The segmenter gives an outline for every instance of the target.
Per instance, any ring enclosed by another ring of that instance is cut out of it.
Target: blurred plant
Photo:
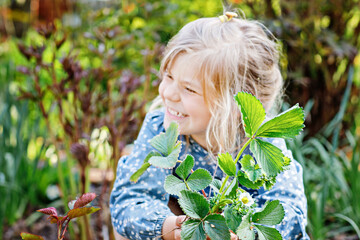
[[[64,238],[68,225],[72,219],[76,219],[76,218],[97,212],[101,208],[89,206],[86,206],[93,201],[96,196],[96,193],[85,193],[80,197],[76,200],[71,201],[68,205],[70,210],[67,212],[65,216],[59,216],[55,208],[54,207],[50,207],[37,210],[37,211],[47,215],[49,215],[48,220],[52,223],[56,223],[58,228],[57,233],[57,239],[60,240],[64,239]],[[41,236],[23,232],[21,234],[22,239],[27,240],[44,240]]]
[[[39,41],[35,44],[29,46],[19,43],[18,48],[23,55],[29,62],[29,66],[18,66],[18,70],[28,76],[29,81],[20,88],[21,93],[20,98],[30,100],[37,104],[47,125],[48,141],[55,145],[58,153],[66,156],[65,162],[69,165],[65,169],[58,163],[58,171],[62,193],[64,203],[78,192],[76,181],[73,172],[72,158],[76,158],[80,171],[80,190],[83,194],[89,190],[88,169],[90,165],[89,154],[90,135],[93,129],[105,126],[109,129],[110,135],[109,142],[112,148],[112,153],[108,167],[115,171],[117,162],[125,145],[133,140],[137,133],[139,124],[144,115],[144,102],[134,95],[142,81],[130,71],[116,68],[114,64],[116,57],[123,49],[110,47],[116,43],[126,47],[128,41],[121,38],[121,32],[116,29],[108,29],[98,28],[94,29],[94,34],[87,33],[84,41],[90,40],[95,47],[76,50],[67,39],[66,34],[53,24],[49,24],[38,29]],[[83,218],[85,222],[82,226],[82,233],[90,229],[87,218]],[[109,182],[104,177],[103,192],[108,188]],[[69,179],[63,178],[63,173],[68,173]],[[87,68],[82,66],[81,61],[87,62]],[[102,205],[102,196],[100,195],[98,204]],[[87,239],[92,238],[87,234]],[[67,53],[66,47],[70,49]],[[85,238],[85,234],[80,235]]]
[[[346,108],[349,100],[351,87],[353,82],[353,68],[350,67],[346,89],[344,93],[339,111],[332,121],[314,136],[306,138],[306,134],[301,135],[294,141],[289,141],[288,144],[294,155],[294,158],[298,160],[304,168],[304,182],[308,203],[309,232],[313,239],[327,239],[344,233],[357,234],[360,238],[360,217],[359,219],[360,208],[359,204],[360,198],[360,167],[359,158],[360,150],[356,142],[356,133],[346,132],[347,139],[341,140],[340,133]],[[310,101],[305,108],[305,112],[309,112],[314,102]]]
[[[16,100],[15,94],[11,92],[7,85],[4,98],[0,107],[0,192],[1,199],[0,210],[0,238],[1,238],[4,226],[14,224],[18,219],[22,217],[29,205],[41,205],[49,201],[46,193],[48,186],[57,182],[57,176],[56,171],[44,158],[46,148],[43,137],[36,137],[37,129],[38,125],[32,126],[30,122],[28,102],[20,102]]]

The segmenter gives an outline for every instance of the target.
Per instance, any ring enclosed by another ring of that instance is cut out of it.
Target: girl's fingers
[[[238,239],[237,235],[232,232],[231,233],[231,240],[238,240]]]
[[[177,240],[181,240],[181,229],[175,229],[174,232],[174,239]]]
[[[176,220],[176,226],[181,227],[181,225],[184,221],[186,217],[185,215],[181,215],[177,217]]]

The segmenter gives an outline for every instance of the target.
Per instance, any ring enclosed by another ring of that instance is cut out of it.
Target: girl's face
[[[199,143],[202,146],[206,146],[206,139],[205,134],[211,115],[210,111],[205,103],[203,95],[203,89],[200,80],[197,76],[198,70],[196,62],[190,58],[187,54],[177,56],[171,68],[166,71],[159,87],[159,93],[164,103],[165,109],[164,126],[166,130],[170,123],[175,120],[179,125],[180,134],[187,135],[191,135],[195,141]]]

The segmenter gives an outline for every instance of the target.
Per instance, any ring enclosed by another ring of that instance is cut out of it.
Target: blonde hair
[[[179,54],[188,54],[195,59],[199,67],[199,77],[202,83],[205,101],[208,106],[212,116],[207,129],[206,136],[207,148],[209,152],[222,150],[234,153],[242,144],[241,136],[243,136],[240,117],[240,112],[233,97],[238,91],[246,91],[256,96],[263,104],[268,113],[282,92],[283,82],[278,64],[279,58],[279,52],[274,36],[262,25],[256,21],[235,18],[227,22],[221,22],[219,18],[202,18],[187,24],[171,39],[166,48],[160,69],[161,77],[167,69],[171,69],[172,64]],[[156,106],[158,101],[154,101]],[[270,39],[266,33],[270,35]]]

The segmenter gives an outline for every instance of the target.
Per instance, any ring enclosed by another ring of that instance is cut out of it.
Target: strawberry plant
[[[100,208],[87,205],[92,202],[97,195],[94,193],[85,193],[80,197],[76,200],[70,201],[68,205],[70,209],[64,216],[59,216],[55,208],[54,207],[50,207],[37,210],[37,211],[47,215],[49,215],[48,220],[52,223],[57,223],[57,239],[60,240],[64,239],[65,234],[69,223],[73,219],[90,214],[97,212]],[[27,240],[43,240],[44,238],[38,235],[22,232],[21,235],[22,239]]]
[[[164,183],[165,190],[169,193],[179,197],[178,203],[187,217],[186,221],[182,224],[181,236],[182,240],[194,239],[205,240],[207,236],[211,239],[230,239],[230,231],[235,232],[240,239],[255,239],[255,229],[260,240],[271,239],[282,239],[281,235],[275,228],[269,227],[280,223],[284,217],[284,209],[279,200],[270,201],[266,202],[261,210],[256,210],[257,205],[245,188],[256,189],[263,187],[268,190],[275,184],[277,175],[286,170],[291,160],[283,154],[279,148],[264,140],[263,138],[281,138],[288,139],[293,138],[301,132],[304,126],[304,111],[297,105],[269,120],[264,123],[266,115],[261,102],[251,94],[244,92],[239,92],[234,98],[240,109],[243,129],[247,140],[234,159],[230,153],[222,153],[217,156],[219,166],[226,176],[222,181],[213,178],[207,170],[200,168],[193,171],[194,161],[193,155],[187,155],[183,161],[178,160],[181,148],[181,143],[178,139],[179,132],[177,123],[172,122],[165,133],[160,134],[151,139],[150,143],[156,150],[149,153],[141,167],[131,176],[130,180],[136,182],[139,178],[151,165],[160,168],[174,168],[179,161],[179,165],[175,170],[176,175],[167,176]],[[214,196],[207,196],[203,190],[209,186],[214,190]],[[243,154],[248,145],[253,155]],[[237,163],[241,164],[238,170]],[[198,192],[202,190],[202,195]]]

